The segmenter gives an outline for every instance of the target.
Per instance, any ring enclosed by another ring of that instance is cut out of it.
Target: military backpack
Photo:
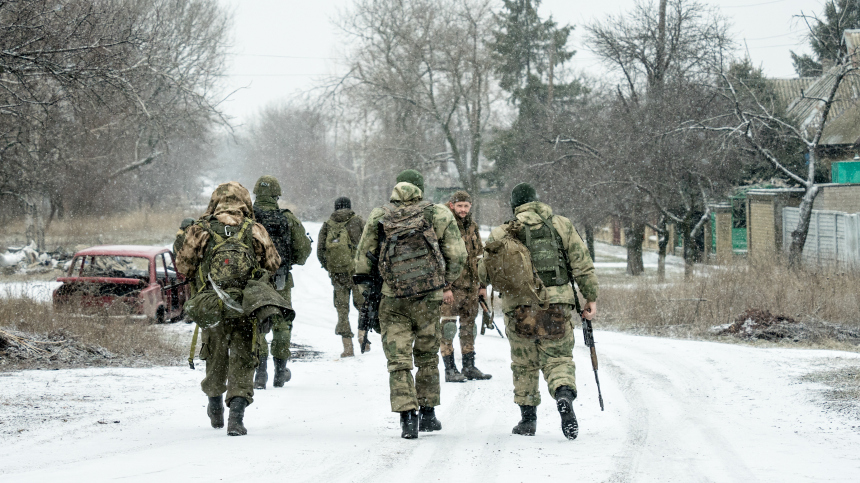
[[[432,222],[432,204],[425,201],[405,206],[389,205],[383,208],[385,213],[380,222],[384,234],[380,252],[380,274],[385,282],[398,298],[416,296],[435,291],[445,286],[445,263]]]
[[[533,266],[531,255],[527,247],[519,240],[519,234],[525,227],[517,220],[508,223],[504,236],[487,244],[484,248],[484,254],[483,261],[490,284],[504,297],[522,301],[522,305],[537,305],[546,304],[548,299],[546,287]]]
[[[332,273],[350,273],[354,271],[354,260],[353,262],[355,248],[347,230],[346,226],[352,218],[342,222],[336,222],[332,220],[328,220],[325,222],[328,228],[325,243],[325,252],[326,270]]]
[[[207,281],[217,284],[220,289],[233,288],[242,288],[253,275],[255,270],[259,268],[253,246],[253,220],[246,218],[242,225],[238,226],[225,225],[213,218],[199,225],[210,234],[206,252],[198,270],[198,278],[201,286],[205,286]]]
[[[551,219],[545,219],[541,217],[543,224],[532,227],[524,224],[518,232],[518,238],[528,250],[535,271],[545,286],[561,286],[570,283],[566,253],[559,235],[552,223]]]
[[[257,221],[265,227],[281,258],[281,267],[285,267],[288,271],[292,264],[292,246],[291,229],[289,220],[283,212],[289,210],[264,210],[254,207],[254,213]]]

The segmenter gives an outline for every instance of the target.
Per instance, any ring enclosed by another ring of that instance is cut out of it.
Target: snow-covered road
[[[294,341],[325,352],[322,360],[292,362],[293,378],[285,388],[258,391],[245,416],[249,436],[234,438],[209,427],[205,411],[206,398],[199,389],[203,363],[194,372],[185,367],[142,369],[96,369],[0,373],[0,482],[114,481],[500,481],[667,482],[783,482],[860,481],[860,422],[838,419],[815,404],[817,385],[800,381],[797,377],[816,369],[860,364],[858,354],[828,351],[760,349],[723,344],[644,337],[596,331],[605,411],[601,413],[586,349],[578,345],[575,352],[580,397],[574,402],[581,429],[579,439],[567,442],[561,434],[558,415],[542,384],[544,403],[538,408],[538,431],[534,438],[509,434],[520,414],[513,402],[508,343],[493,333],[477,339],[478,367],[495,376],[489,381],[442,385],[442,405],[436,410],[444,429],[409,442],[400,438],[397,415],[389,412],[386,364],[376,334],[372,353],[340,360],[340,339],[334,335],[335,316],[328,279],[313,258],[296,272]],[[176,324],[170,330],[191,332],[189,325]]]

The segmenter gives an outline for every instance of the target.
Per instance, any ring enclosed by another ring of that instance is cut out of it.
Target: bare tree
[[[361,103],[365,113],[376,117],[374,124],[393,142],[389,147],[400,158],[409,159],[412,166],[453,163],[462,186],[474,193],[478,191],[478,168],[486,121],[490,113],[489,101],[491,66],[488,47],[492,20],[490,0],[446,0],[441,2],[426,0],[360,0],[341,19],[340,26],[356,47],[350,55],[350,74],[337,85]]]
[[[804,119],[785,119],[777,115],[778,107],[772,100],[762,99],[760,93],[744,79],[729,72],[722,72],[720,78],[722,82],[715,91],[724,99],[725,110],[723,114],[698,122],[689,124],[691,128],[723,133],[727,138],[737,139],[753,154],[764,160],[788,180],[805,189],[799,208],[800,213],[798,224],[792,232],[789,250],[789,264],[799,268],[809,228],[814,202],[821,189],[816,177],[822,152],[821,142],[835,103],[849,101],[839,96],[840,87],[848,76],[858,75],[854,51],[840,57],[834,66],[818,80],[820,97],[803,93],[801,101],[812,103],[812,115]],[[792,166],[784,159],[780,159],[769,146],[769,139],[777,138],[787,142],[799,142],[805,150],[805,166]]]
[[[38,0],[30,2],[0,2],[0,183],[0,190],[7,198],[18,200],[27,214],[27,235],[44,249],[44,230],[59,205],[113,201],[107,190],[122,199],[135,191],[130,187],[144,185],[125,178],[166,157],[171,143],[206,137],[214,122],[227,123],[218,110],[218,79],[223,69],[229,20],[214,0],[170,0],[82,1]]]

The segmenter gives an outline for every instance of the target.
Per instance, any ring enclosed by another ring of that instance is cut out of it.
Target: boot
[[[267,369],[267,358],[262,358],[256,370],[254,382],[254,389],[260,389],[265,390],[268,378]]]
[[[358,333],[358,337],[359,347],[361,348],[367,335],[367,331],[365,330],[359,330]],[[366,346],[362,352],[369,352],[371,349],[371,343],[368,339]]]
[[[492,375],[483,373],[474,366],[475,352],[471,352],[463,355],[463,368],[462,375],[469,380],[486,380],[491,379]]]
[[[416,439],[418,436],[418,416],[415,410],[409,410],[400,412],[400,422],[402,430],[401,437],[405,439]]]
[[[341,358],[348,357],[354,357],[354,349],[351,337],[342,337],[342,340],[344,348],[344,352],[340,356]]]
[[[459,371],[456,366],[453,354],[447,356],[443,356],[443,360],[445,368],[445,382],[465,382],[466,378]]]
[[[441,430],[442,428],[441,422],[436,418],[434,408],[432,407],[421,407],[419,410],[419,426],[418,430],[422,432],[429,432]]]
[[[287,361],[286,359],[273,358],[275,366],[275,373],[273,381],[273,387],[283,387],[285,383],[291,379],[291,371],[286,367]]]
[[[207,408],[207,415],[209,416],[211,425],[214,428],[219,429],[224,427],[224,406],[221,395],[214,397],[209,397],[209,402]]]
[[[534,436],[536,431],[536,406],[530,406],[520,405],[521,415],[521,421],[512,429],[512,434],[515,434],[529,436]]]
[[[247,435],[247,430],[243,423],[244,412],[249,402],[245,398],[236,396],[229,402],[228,435],[234,436]]]
[[[557,408],[560,414],[562,431],[565,436],[568,440],[575,440],[578,434],[578,423],[573,410],[572,403],[577,396],[576,391],[567,386],[561,386],[556,389],[555,395],[557,403]]]

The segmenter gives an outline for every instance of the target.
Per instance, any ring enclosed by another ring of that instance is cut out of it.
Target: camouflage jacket
[[[584,298],[588,301],[596,301],[598,296],[598,283],[594,270],[594,266],[589,253],[587,247],[568,218],[557,215],[553,216],[551,207],[539,201],[534,201],[522,205],[516,208],[515,213],[516,219],[527,225],[533,226],[542,224],[541,216],[545,219],[551,216],[553,226],[560,236],[568,256],[570,272]],[[550,303],[575,304],[575,293],[571,283],[561,286],[547,287]],[[493,229],[487,240],[488,244],[504,236],[507,223]],[[523,303],[517,299],[503,298],[503,310],[507,313]],[[483,268],[483,264],[479,262],[479,271],[482,281],[486,282],[486,272]]]
[[[467,255],[465,246],[453,214],[446,206],[437,204],[433,206],[432,224],[438,238],[442,254],[446,264],[445,271],[445,281],[452,282],[459,278],[463,270]],[[357,248],[355,264],[357,274],[369,274],[372,267],[372,261],[365,255],[369,251],[378,257],[380,245],[378,225],[386,212],[379,206],[372,211],[365,226]],[[390,201],[395,204],[413,204],[422,200],[422,194],[419,188],[409,183],[401,182],[396,185],[390,197]],[[440,289],[427,295],[427,300],[441,300],[443,291]],[[388,285],[383,283],[382,294],[390,297],[394,295]]]
[[[234,226],[242,224],[246,218],[253,218],[252,206],[249,192],[240,184],[236,182],[230,182],[219,185],[213,193],[204,216],[214,215],[217,220],[226,225]],[[185,235],[181,245],[176,252],[176,262],[177,270],[188,278],[194,278],[198,265],[203,259],[209,238],[209,233],[195,223],[185,229]],[[261,267],[273,273],[280,265],[281,259],[265,228],[260,223],[254,223],[252,230],[254,241],[254,252]]]
[[[478,289],[487,287],[479,280],[478,271],[478,260],[483,254],[483,246],[478,226],[473,220],[471,214],[468,214],[465,219],[461,219],[454,214],[456,220],[464,242],[467,253],[467,260],[462,275],[450,285],[454,288],[464,290],[477,292]]]
[[[364,225],[364,220],[359,216],[355,214],[353,210],[347,208],[334,211],[330,217],[330,221],[337,223],[347,222],[345,226],[353,246],[356,247],[359,243]],[[323,223],[318,235],[317,244],[317,257],[324,269],[326,266],[326,241],[329,227],[328,223]]]
[[[298,218],[289,210],[280,208],[274,198],[263,196],[258,196],[253,206],[257,209],[263,211],[280,210],[287,219],[290,226],[290,233],[292,252],[292,265],[304,265],[312,251],[312,245],[311,241],[307,235],[306,230]],[[290,288],[294,287],[292,272],[289,272],[286,287]]]

